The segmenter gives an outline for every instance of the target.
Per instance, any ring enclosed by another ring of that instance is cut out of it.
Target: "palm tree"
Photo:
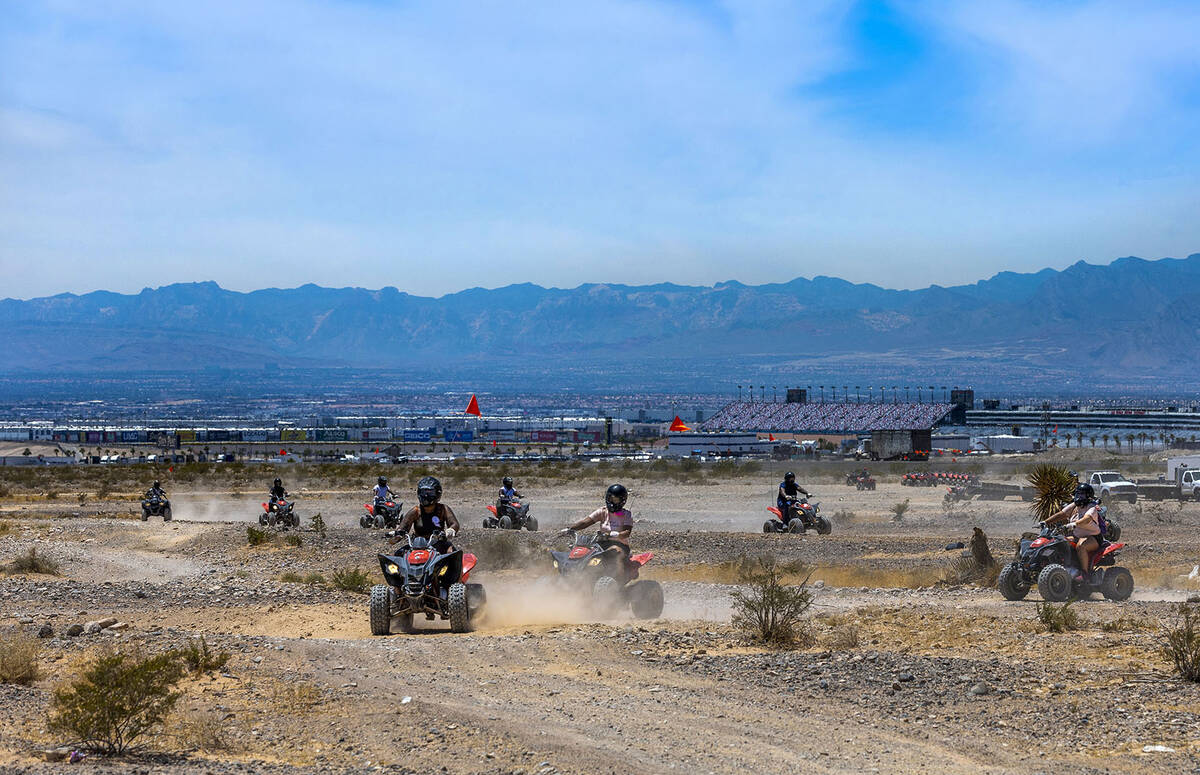
[[[1126,434],[1125,439],[1127,443],[1128,451],[1132,453],[1132,446],[1134,441],[1136,437],[1132,432]]]
[[[1077,431],[1076,435],[1077,447],[1081,448],[1084,440],[1085,434],[1081,431]]]
[[[1137,436],[1143,452],[1144,452],[1147,439],[1147,435],[1144,431],[1138,433]]]
[[[1089,438],[1090,444],[1093,450],[1095,446],[1097,441],[1097,436],[1092,434]]]
[[[1107,449],[1110,438],[1109,433],[1103,433],[1102,436],[1103,445],[1104,449]]]

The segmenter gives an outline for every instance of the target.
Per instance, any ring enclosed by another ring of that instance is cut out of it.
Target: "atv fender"
[[[462,570],[460,578],[461,581],[466,582],[468,579],[470,571],[474,568],[477,563],[477,556],[468,552],[463,555],[462,566]]]
[[[781,520],[783,519],[783,515],[781,511],[777,507],[771,506],[766,508],[767,510]]]
[[[639,566],[643,566],[654,556],[654,552],[646,552],[633,555],[629,558],[631,562]]]
[[[487,505],[486,507],[488,511],[490,511],[493,515],[498,516],[498,512],[495,505]]]

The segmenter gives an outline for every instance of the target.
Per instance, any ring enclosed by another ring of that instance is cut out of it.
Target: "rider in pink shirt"
[[[621,544],[625,554],[629,555],[629,540],[633,525],[632,513],[625,507],[628,496],[628,490],[621,484],[613,484],[608,488],[605,498],[605,507],[598,509],[561,532],[581,531],[591,525],[599,523],[607,537]]]

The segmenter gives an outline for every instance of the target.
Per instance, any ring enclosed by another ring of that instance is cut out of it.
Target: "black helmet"
[[[273,483],[275,486],[279,486],[282,484],[282,480],[279,478],[275,478]]]
[[[1071,500],[1078,506],[1085,506],[1091,503],[1095,498],[1095,490],[1089,483],[1083,483],[1078,485],[1075,489]]]
[[[426,506],[435,504],[440,500],[443,490],[439,480],[431,476],[425,476],[418,483],[417,489],[418,499],[421,506]]]
[[[388,481],[385,476],[379,476],[377,481],[379,486],[387,486]]]
[[[784,481],[789,482],[794,481],[796,477],[795,476],[794,472],[788,471],[784,477]]]
[[[613,484],[606,490],[605,503],[606,507],[609,512],[615,512],[623,508],[628,498],[628,492],[626,487],[620,484]]]
[[[160,482],[159,480],[155,480],[153,484],[153,488],[159,488],[160,486]]]
[[[513,483],[513,480],[511,476],[505,476],[502,480],[503,486],[508,487],[512,487]]]

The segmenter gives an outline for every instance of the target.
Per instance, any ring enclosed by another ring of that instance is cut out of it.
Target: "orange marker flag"
[[[481,413],[477,399],[475,394],[472,395],[465,411],[466,414],[477,416],[481,416]]]
[[[689,431],[692,429],[683,423],[684,422],[676,415],[669,429],[670,432],[678,432]]]
[[[774,436],[772,436],[774,435],[769,433],[769,437],[768,440],[772,442],[776,440]]]

